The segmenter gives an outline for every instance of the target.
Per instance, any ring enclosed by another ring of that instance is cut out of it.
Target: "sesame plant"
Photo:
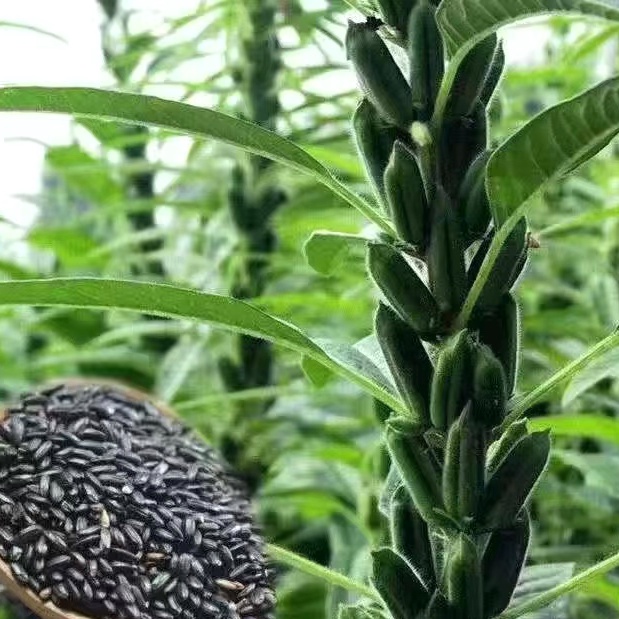
[[[551,452],[548,432],[529,432],[525,414],[552,390],[616,346],[619,336],[615,331],[578,358],[526,393],[517,393],[519,344],[518,305],[513,292],[535,242],[528,233],[526,218],[540,192],[596,155],[619,131],[619,79],[612,78],[539,114],[497,147],[490,149],[488,110],[502,74],[504,58],[496,30],[517,20],[551,12],[619,20],[619,8],[610,0],[444,0],[439,4],[426,0],[381,0],[370,6],[362,5],[346,36],[347,53],[362,88],[362,98],[352,120],[355,139],[375,197],[371,202],[361,197],[307,151],[263,127],[216,111],[152,97],[92,89],[19,87],[0,89],[1,111],[49,111],[135,123],[220,140],[308,175],[368,218],[378,231],[372,236],[316,232],[305,247],[310,264],[333,259],[352,246],[366,246],[368,272],[381,294],[373,335],[357,346],[310,337],[290,324],[244,301],[169,285],[121,280],[80,278],[17,281],[0,283],[0,303],[122,309],[203,321],[278,343],[304,356],[306,372],[316,378],[333,373],[352,381],[382,404],[384,445],[376,476],[384,481],[381,503],[385,533],[372,555],[369,583],[357,582],[271,545],[273,557],[358,594],[359,604],[340,608],[343,619],[413,618],[512,619],[537,611],[619,565],[616,554],[570,578],[549,566],[533,585],[524,572],[531,532],[528,504]],[[525,579],[529,596],[524,599],[516,586]]]

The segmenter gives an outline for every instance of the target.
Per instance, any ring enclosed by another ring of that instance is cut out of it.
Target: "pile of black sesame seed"
[[[62,385],[24,396],[0,424],[0,555],[10,566],[16,581],[36,592],[42,600],[95,617],[122,619],[269,619],[272,615],[275,601],[260,538],[254,526],[245,490],[212,451],[178,422],[164,416],[149,402],[135,399],[111,387]]]

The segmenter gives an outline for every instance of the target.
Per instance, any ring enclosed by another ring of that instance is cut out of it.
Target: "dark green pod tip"
[[[523,217],[516,225],[505,241],[491,270],[477,301],[474,312],[477,317],[493,312],[502,300],[505,294],[512,289],[525,266],[528,254],[527,223]],[[469,286],[472,286],[478,274],[491,243],[492,238],[488,237],[480,247],[472,262],[468,272]]]
[[[465,534],[460,534],[451,544],[448,553],[445,570],[445,584],[448,601],[455,611],[453,615],[454,619],[484,619],[483,604],[483,592],[481,568],[481,564],[477,547],[472,538]]]
[[[349,22],[346,38],[347,57],[352,61],[363,90],[385,119],[404,130],[409,130],[415,118],[412,102],[412,95],[410,87],[383,40],[377,32],[374,24],[370,22],[360,23]]]
[[[485,151],[478,156],[470,166],[459,189],[459,204],[462,211],[462,219],[465,241],[467,245],[480,238],[486,233],[491,221],[491,208],[485,185],[486,177],[486,168],[491,152]]]
[[[484,498],[481,504],[479,516],[481,529],[491,531],[511,526],[519,513],[523,508],[547,465],[551,448],[549,432],[537,432],[523,438],[516,443],[500,463],[489,480],[484,493]]]
[[[473,379],[473,414],[476,420],[489,429],[499,426],[505,417],[507,398],[507,392],[505,375],[502,364],[495,356],[489,347],[481,345],[476,347],[475,356],[475,363]]]
[[[390,245],[377,243],[371,243],[368,249],[368,268],[371,276],[391,306],[401,318],[411,326],[422,339],[434,340],[439,329],[439,316],[438,307],[431,293],[412,267],[400,252]]]
[[[505,66],[505,55],[502,41],[499,41],[492,58],[483,88],[481,89],[480,96],[481,101],[487,106],[491,103],[499,85]]]
[[[384,201],[385,197],[384,186],[384,175],[396,140],[405,138],[402,132],[382,119],[374,106],[369,100],[363,99],[359,104],[353,115],[352,125],[356,144],[369,179],[377,195]]]
[[[427,588],[433,587],[435,583],[433,556],[428,526],[414,506],[406,488],[401,486],[393,496],[389,520],[392,545],[397,552],[406,559],[416,569]]]
[[[415,422],[427,428],[430,424],[429,415],[430,386],[432,379],[433,369],[432,364],[424,347],[415,330],[397,316],[394,311],[381,303],[376,315],[375,328],[378,340],[397,387],[399,393],[407,405]]]
[[[441,129],[439,144],[439,168],[441,183],[451,197],[457,197],[461,185],[469,168],[474,160],[488,149],[488,123],[486,109],[481,102],[477,101],[469,115],[446,118]]]
[[[472,343],[468,330],[463,330],[445,344],[439,355],[435,370],[431,389],[430,406],[430,414],[433,425],[439,431],[446,432],[453,422],[460,416],[467,401],[472,397]]]
[[[413,95],[413,104],[418,113],[419,120],[426,122],[432,117],[434,107],[444,74],[445,62],[443,41],[437,25],[435,16],[436,10],[427,0],[420,0],[411,12],[408,24],[408,34],[411,90]]]
[[[479,502],[484,490],[485,455],[486,445],[485,433],[482,426],[471,416],[471,408],[467,407],[462,414],[449,430],[444,459],[442,485],[444,502],[447,513],[457,521],[465,525],[476,515]]]
[[[413,619],[427,606],[430,596],[419,576],[406,560],[389,548],[382,548],[372,552],[372,582],[394,619]]]
[[[484,610],[487,617],[496,617],[507,608],[511,600],[520,575],[525,562],[529,545],[531,529],[529,517],[525,510],[520,516],[518,521],[511,527],[493,532],[489,540],[483,556],[482,567],[484,594]]]
[[[526,419],[522,419],[510,425],[498,439],[490,445],[487,458],[487,466],[488,476],[492,475],[517,442],[527,436],[528,432]]]
[[[443,525],[443,520],[437,516],[435,509],[443,509],[440,484],[440,470],[435,458],[428,446],[419,427],[401,420],[392,420],[387,423],[386,434],[386,441],[392,460],[395,464],[402,480],[416,508],[426,522]]]
[[[458,68],[450,93],[446,108],[446,117],[456,118],[470,116],[485,90],[498,46],[498,39],[495,33],[483,40],[470,50]]]
[[[384,187],[389,210],[397,232],[401,239],[423,250],[425,246],[428,211],[427,197],[421,171],[419,165],[413,152],[400,141],[396,141],[384,177]]]
[[[505,374],[508,397],[512,395],[515,388],[518,367],[520,332],[519,307],[512,293],[507,293],[502,298],[494,311],[481,317],[475,326],[478,330],[480,341],[490,347],[496,357],[501,361]]]
[[[468,290],[464,253],[464,246],[462,241],[461,228],[451,201],[442,187],[438,187],[432,205],[433,216],[432,221],[429,247],[427,253],[427,260],[431,289],[441,312],[446,318],[445,322],[449,323],[453,317],[457,314],[463,303]]]
[[[386,24],[387,24],[402,34],[406,33],[406,27],[409,15],[415,4],[416,0],[377,0],[377,4],[381,15]]]

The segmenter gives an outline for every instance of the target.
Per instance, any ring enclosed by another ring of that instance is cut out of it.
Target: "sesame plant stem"
[[[542,609],[561,597],[578,589],[594,581],[619,566],[619,552],[597,564],[581,572],[566,582],[552,588],[524,603],[513,607],[501,614],[499,619],[516,619],[525,615]]]
[[[595,345],[582,355],[568,364],[522,398],[515,400],[511,412],[506,418],[504,424],[504,428],[508,426],[519,419],[533,406],[539,402],[554,389],[569,379],[592,362],[613,349],[619,344],[619,331],[615,331]]]
[[[276,561],[314,577],[318,578],[335,587],[339,587],[358,594],[369,599],[380,602],[380,598],[373,589],[363,584],[349,578],[344,575],[327,568],[274,544],[267,544],[266,550],[271,557]]]

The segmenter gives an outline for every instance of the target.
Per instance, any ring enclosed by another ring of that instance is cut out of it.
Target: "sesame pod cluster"
[[[458,318],[485,261],[496,233],[486,183],[489,156],[488,113],[505,65],[504,49],[494,34],[470,49],[445,93],[446,58],[444,42],[436,21],[436,0],[377,0],[379,15],[350,26],[345,46],[364,93],[352,123],[359,152],[377,199],[392,224],[394,233],[368,245],[368,270],[382,297],[375,321],[376,336],[403,407],[400,414],[384,412],[385,442],[391,463],[380,508],[387,520],[390,545],[373,554],[373,583],[383,602],[386,615],[396,619],[492,619],[508,607],[527,554],[530,535],[528,501],[546,466],[551,448],[547,433],[529,433],[524,420],[504,427],[510,400],[516,388],[520,336],[518,307],[512,291],[527,262],[529,242],[526,219],[520,220],[507,237],[485,280],[467,325]]]

